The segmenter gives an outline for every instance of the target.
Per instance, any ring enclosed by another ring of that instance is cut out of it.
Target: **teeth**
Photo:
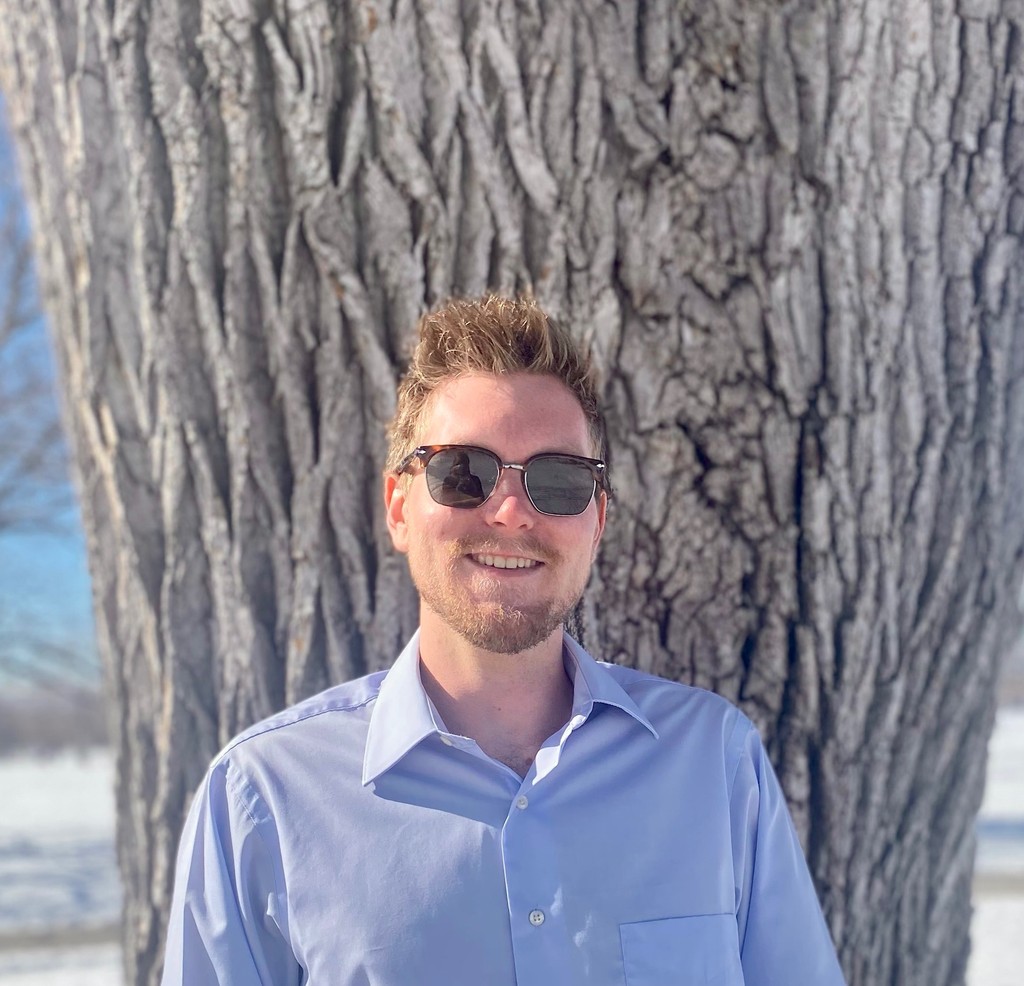
[[[534,567],[539,563],[535,560],[519,557],[497,556],[483,554],[473,555],[474,560],[484,565],[501,569],[530,568]]]

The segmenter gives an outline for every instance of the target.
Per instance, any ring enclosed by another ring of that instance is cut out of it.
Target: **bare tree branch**
[[[75,499],[69,478],[67,448],[61,425],[51,356],[33,268],[31,232],[9,153],[0,162],[0,560],[9,548],[11,536],[68,537],[75,522]],[[71,642],[62,626],[33,606],[31,612],[0,598],[0,677],[31,683],[51,693],[68,681],[96,689],[92,641]]]

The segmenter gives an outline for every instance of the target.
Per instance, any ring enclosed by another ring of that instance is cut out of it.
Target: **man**
[[[183,834],[166,956],[164,985],[253,984],[332,986],[690,986],[840,986],[843,978],[776,779],[753,726],[736,708],[710,693],[596,661],[561,629],[583,591],[606,521],[609,484],[601,454],[605,436],[591,370],[566,333],[531,302],[493,298],[455,303],[421,320],[419,345],[400,391],[384,487],[388,528],[396,549],[405,554],[422,603],[420,629],[389,670],[331,689],[247,730],[217,757],[196,799]]]

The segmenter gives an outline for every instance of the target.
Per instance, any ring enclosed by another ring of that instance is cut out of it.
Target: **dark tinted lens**
[[[547,514],[566,516],[580,514],[587,508],[593,496],[596,484],[590,469],[584,464],[571,458],[559,456],[544,456],[530,461],[525,475],[527,488],[531,499],[538,510]]]
[[[498,476],[499,464],[495,457],[483,451],[464,448],[455,448],[438,451],[430,458],[425,471],[428,490],[435,501],[446,506],[467,508],[479,506],[493,490]]]

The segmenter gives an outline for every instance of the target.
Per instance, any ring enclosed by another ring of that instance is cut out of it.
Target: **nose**
[[[533,507],[526,493],[521,469],[507,467],[503,471],[493,492],[486,502],[483,508],[488,510],[487,517],[488,523],[497,526],[525,530],[533,527],[536,515]]]

